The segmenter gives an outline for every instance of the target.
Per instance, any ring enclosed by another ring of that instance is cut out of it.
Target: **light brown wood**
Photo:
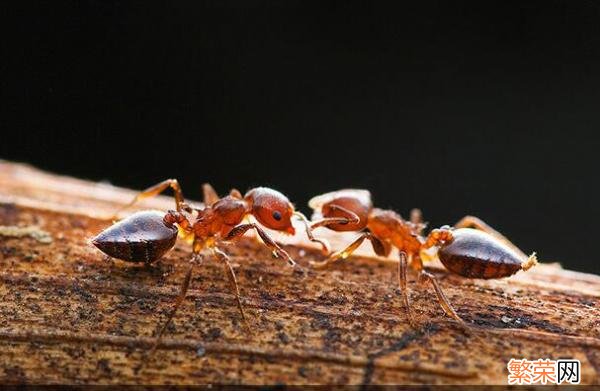
[[[227,249],[236,263],[240,287],[254,335],[245,333],[223,266],[210,259],[197,268],[189,294],[156,354],[148,360],[144,354],[153,341],[151,337],[166,317],[184,275],[191,250],[181,242],[153,269],[119,262],[105,262],[101,253],[88,243],[89,238],[110,224],[106,218],[135,195],[133,191],[45,173],[25,165],[0,161],[0,383],[159,384],[170,383],[319,384],[400,383],[423,384],[504,384],[507,378],[506,364],[510,358],[547,358],[572,357],[582,361],[582,384],[600,383],[600,277],[561,269],[557,264],[543,264],[507,280],[477,281],[450,275],[435,263],[431,266],[461,317],[482,329],[465,331],[445,316],[428,287],[417,288],[414,275],[409,277],[410,294],[421,329],[413,331],[406,321],[396,283],[397,266],[394,260],[382,261],[370,257],[366,246],[359,255],[323,271],[298,272],[273,257],[251,237]],[[286,249],[307,269],[308,261],[321,259],[321,255],[300,236],[288,239]],[[315,234],[329,238],[337,249],[355,236],[348,234],[338,236],[319,229]],[[174,207],[172,198],[158,197],[139,206],[165,209]],[[532,335],[522,331],[502,331],[498,328],[544,331],[547,335]]]

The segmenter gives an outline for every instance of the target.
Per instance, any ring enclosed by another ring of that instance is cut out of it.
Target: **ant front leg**
[[[261,238],[266,246],[271,250],[274,256],[278,258],[280,257],[287,260],[288,263],[292,266],[296,266],[296,263],[285,250],[280,247],[261,227],[254,223],[249,223],[247,224],[242,224],[234,227],[227,235],[223,240],[227,241],[239,238],[243,236],[247,231],[251,229],[255,229],[258,234]]]
[[[370,240],[374,250],[377,255],[382,256],[387,256],[391,248],[385,244],[378,238],[368,231],[366,231],[357,238],[357,239],[344,249],[333,254],[328,258],[321,262],[311,262],[311,265],[317,269],[326,267],[328,265],[340,259],[345,259],[349,257],[363,242],[366,239]]]
[[[312,231],[312,228],[308,219],[301,213],[295,210],[294,214],[303,222],[308,239],[313,242],[321,244],[322,250],[323,255],[329,255],[331,250],[329,242],[324,239],[320,239],[315,237]]]
[[[319,243],[322,247],[322,252],[325,256],[330,254],[330,244],[325,240],[316,238],[313,233],[312,230],[318,227],[323,226],[327,227],[328,225],[339,224],[357,224],[361,219],[353,212],[345,208],[333,204],[329,209],[341,211],[348,216],[344,217],[329,217],[313,222],[309,222],[307,218],[301,213],[297,211],[293,213],[303,222],[308,239],[313,242]]]
[[[524,259],[528,259],[529,257],[506,237],[496,230],[479,218],[474,216],[467,215],[458,221],[454,226],[456,228],[474,228],[482,231],[487,233],[496,238],[511,248],[515,251]]]
[[[176,206],[176,210],[179,212],[183,210],[191,213],[191,208],[185,203],[181,187],[176,179],[168,179],[161,182],[142,191],[128,204],[119,209],[114,215],[113,220],[123,211],[134,205],[141,200],[154,197],[161,193],[168,188],[173,189]]]
[[[313,229],[322,226],[326,226],[336,224],[358,224],[360,221],[360,217],[353,212],[345,208],[338,205],[331,205],[330,208],[332,210],[338,210],[342,212],[347,215],[344,217],[327,217],[317,221],[311,223],[310,227]]]

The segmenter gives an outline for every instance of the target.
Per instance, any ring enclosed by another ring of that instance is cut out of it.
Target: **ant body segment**
[[[371,243],[376,255],[387,257],[395,246],[399,251],[399,283],[406,312],[411,325],[415,325],[411,312],[407,289],[407,266],[418,272],[418,281],[427,280],[431,282],[440,305],[446,314],[465,326],[464,321],[456,312],[442,290],[435,276],[424,269],[422,261],[431,259],[428,249],[438,247],[437,255],[444,266],[451,272],[467,278],[496,279],[510,276],[521,270],[527,270],[537,263],[535,253],[528,257],[506,238],[476,217],[467,216],[462,219],[452,228],[446,226],[431,230],[427,236],[423,236],[422,232],[427,225],[422,222],[420,210],[414,209],[411,213],[411,219],[407,221],[394,211],[374,208],[372,204],[370,194],[367,190],[345,189],[324,194],[311,199],[308,203],[315,213],[310,229],[322,226],[335,231],[348,231],[359,232],[360,236],[344,249],[334,253],[322,262],[313,262],[314,268],[323,268],[335,261],[348,258],[367,238]]]
[[[238,308],[245,325],[249,328],[246,319],[234,270],[227,254],[219,248],[219,244],[241,238],[248,230],[254,229],[275,257],[285,259],[291,267],[297,265],[289,254],[274,241],[261,226],[288,234],[294,234],[295,230],[291,221],[292,216],[297,216],[305,223],[309,239],[322,245],[324,252],[329,252],[328,244],[311,236],[307,219],[295,209],[285,195],[275,190],[263,187],[251,189],[244,196],[237,190],[233,188],[228,196],[220,198],[210,184],[203,184],[204,204],[202,208],[192,207],[185,203],[181,189],[177,180],[168,179],[143,191],[121,210],[128,208],[140,200],[155,196],[169,188],[173,190],[177,209],[162,213],[155,211],[143,211],[135,213],[109,227],[92,239],[92,243],[108,256],[130,262],[142,262],[150,264],[156,261],[175,245],[178,234],[192,243],[193,254],[179,294],[175,302],[171,313],[157,335],[157,344],[185,297],[190,284],[194,265],[199,262],[201,250],[208,250],[225,264],[232,287],[235,293]],[[253,216],[259,223],[242,223],[248,216]]]

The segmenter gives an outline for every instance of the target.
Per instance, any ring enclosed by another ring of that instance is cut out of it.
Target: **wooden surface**
[[[417,287],[410,275],[411,299],[423,328],[413,331],[406,322],[396,287],[396,266],[392,261],[381,262],[363,255],[337,264],[329,270],[300,273],[273,257],[251,237],[226,248],[236,263],[240,288],[255,335],[245,333],[222,266],[210,258],[197,268],[190,292],[159,350],[150,360],[144,356],[158,324],[163,322],[182,279],[191,250],[182,242],[154,268],[132,266],[119,261],[105,262],[101,253],[89,244],[89,238],[110,224],[106,218],[136,193],[115,187],[47,174],[27,166],[0,162],[0,383],[128,383],[151,384],[175,383],[314,384],[402,383],[423,384],[503,384],[507,378],[506,364],[510,358],[546,358],[573,357],[582,361],[582,384],[600,383],[600,277],[561,269],[557,264],[546,264],[502,281],[473,281],[450,275],[436,265],[431,266],[462,318],[481,328],[466,332],[443,314],[428,287]],[[300,238],[288,238],[287,250],[306,268],[308,260],[322,257]],[[173,200],[161,196],[143,206],[161,209],[172,208]],[[334,236],[322,229],[316,233],[330,238],[336,247],[354,235]],[[549,335],[533,335],[521,330],[539,330]],[[536,249],[544,262],[542,249]]]

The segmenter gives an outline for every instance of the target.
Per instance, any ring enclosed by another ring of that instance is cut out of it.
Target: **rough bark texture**
[[[474,281],[451,275],[438,266],[431,266],[462,318],[482,328],[466,332],[442,313],[429,287],[418,287],[410,275],[411,300],[423,328],[415,331],[408,326],[396,287],[396,264],[360,255],[324,271],[298,272],[276,259],[251,236],[226,249],[236,261],[239,284],[254,335],[245,333],[222,265],[209,258],[195,271],[190,292],[159,350],[150,359],[144,356],[158,325],[164,321],[185,272],[191,249],[181,242],[154,268],[137,267],[119,261],[108,262],[87,240],[111,223],[106,218],[136,193],[124,189],[47,174],[25,165],[0,162],[0,383],[161,383],[278,383],[295,384],[348,383],[477,384],[506,383],[509,358],[578,358],[582,364],[582,384],[600,382],[600,277],[561,269],[557,264],[543,264],[509,279],[498,281]],[[322,256],[299,238],[292,238],[286,248],[303,265]],[[173,200],[162,196],[142,205],[162,209],[172,208]],[[353,235],[334,236],[325,229],[316,233],[331,239],[334,244],[346,243]],[[550,335],[532,335],[517,330],[542,330]]]

